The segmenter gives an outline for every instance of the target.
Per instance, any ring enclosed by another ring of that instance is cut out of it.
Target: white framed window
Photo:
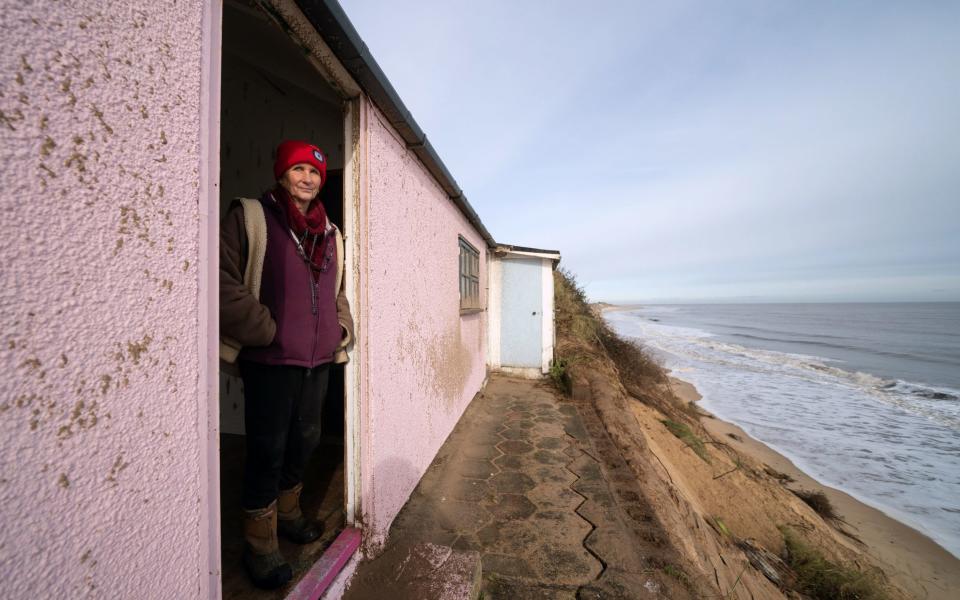
[[[459,236],[459,277],[460,307],[461,311],[476,311],[482,308],[480,296],[479,273],[479,251],[461,236]]]

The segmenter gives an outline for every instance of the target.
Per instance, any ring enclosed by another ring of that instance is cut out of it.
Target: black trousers
[[[328,385],[330,364],[322,365],[312,368],[281,365],[267,365],[241,361],[240,369],[244,387],[246,439],[246,457],[241,505],[248,511],[266,507],[278,497],[279,491],[292,488],[302,481],[305,464],[319,442],[321,434],[321,416]]]

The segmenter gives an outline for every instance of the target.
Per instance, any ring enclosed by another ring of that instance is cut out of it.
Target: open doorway
[[[234,197],[257,197],[273,186],[272,168],[276,144],[285,139],[309,140],[324,150],[328,159],[328,178],[320,194],[331,220],[344,230],[343,216],[345,141],[343,100],[306,59],[303,50],[254,3],[225,2],[223,12],[220,148],[220,180],[221,218]],[[257,598],[282,598],[319,557],[345,524],[344,368],[339,366],[332,367],[322,422],[323,438],[306,469],[301,505],[305,515],[324,523],[324,535],[316,542],[301,546],[281,540],[281,551],[295,571],[289,586],[271,593],[254,588],[242,568],[242,512],[240,502],[245,447],[242,384],[235,370],[221,362],[220,385],[220,472],[222,589],[224,599]]]

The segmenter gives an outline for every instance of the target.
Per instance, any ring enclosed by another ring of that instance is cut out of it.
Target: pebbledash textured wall
[[[363,363],[361,385],[363,432],[361,443],[361,496],[367,542],[375,546],[382,542],[387,529],[473,397],[480,389],[486,377],[486,313],[459,314],[459,233],[481,252],[480,290],[486,290],[486,244],[375,107],[364,100],[364,140],[367,165],[361,185],[361,212],[365,226],[360,233],[363,253],[361,261],[362,334],[359,346]]]
[[[3,233],[0,237],[0,309],[2,320],[0,428],[0,575],[3,598],[190,598],[210,595],[210,547],[206,482],[207,438],[200,356],[201,200],[201,83],[205,26],[211,18],[200,1],[42,3],[3,1],[0,67],[0,176]]]

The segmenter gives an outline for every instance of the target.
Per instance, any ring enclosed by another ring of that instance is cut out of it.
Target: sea
[[[835,304],[740,304],[646,305],[604,313],[607,321],[621,335],[639,342],[661,360],[674,376],[692,383],[703,397],[702,406],[724,420],[730,421],[785,456],[821,483],[841,490],[926,534],[955,556],[960,557],[960,303],[839,303]]]

